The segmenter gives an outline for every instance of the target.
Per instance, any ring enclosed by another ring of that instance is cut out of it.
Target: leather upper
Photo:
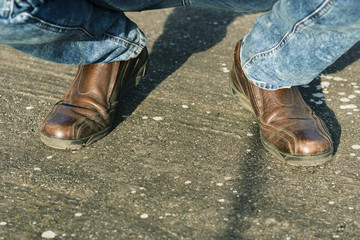
[[[265,140],[271,144],[276,148],[283,153],[294,155],[314,155],[323,153],[332,149],[332,142],[330,134],[323,121],[321,121],[304,101],[299,91],[298,87],[294,87],[275,90],[266,90],[256,86],[249,81],[242,70],[239,55],[241,41],[239,41],[235,49],[234,57],[233,78],[233,82],[236,87],[241,92],[250,100],[251,104],[259,125],[261,134]]]

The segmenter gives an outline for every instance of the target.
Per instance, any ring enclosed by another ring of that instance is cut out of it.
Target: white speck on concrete
[[[324,81],[322,82],[321,83],[321,87],[324,88],[328,88],[330,86],[330,82]]]
[[[153,120],[158,121],[164,120],[163,119],[163,117],[153,117]]]
[[[347,115],[352,115],[354,113],[350,112],[347,112]]]
[[[333,79],[333,76],[325,75],[321,75],[322,78],[329,79]]]
[[[353,104],[348,104],[350,105],[342,105],[341,104],[340,109],[353,109],[357,108],[357,106]]]
[[[82,215],[82,213],[75,213],[75,217],[81,217]]]
[[[347,81],[347,79],[344,79],[340,77],[334,77],[333,80],[338,81]]]
[[[49,230],[50,231],[46,231],[42,233],[41,237],[43,238],[50,239],[55,238],[56,235],[53,231]]]
[[[338,239],[336,238],[340,238],[340,235],[335,234],[333,235],[332,236],[332,237]]]
[[[344,102],[348,102],[351,101],[347,98],[340,98],[340,101]]]
[[[7,222],[0,222],[0,226],[3,226],[7,225]]]
[[[359,94],[360,92],[360,90],[355,90],[354,92]]]
[[[355,150],[360,149],[360,145],[352,145],[352,147],[351,145],[352,149],[357,149]]]
[[[356,154],[354,153],[350,153],[350,156],[356,156]]]
[[[325,96],[321,93],[313,93],[312,95],[315,97],[320,98]]]
[[[227,67],[223,67],[223,72],[226,73],[230,72],[230,71]]]
[[[249,133],[245,134],[250,137],[254,135],[255,134]]]
[[[247,152],[251,152],[251,149],[247,149]]]
[[[136,190],[132,190],[131,193],[131,194],[135,194],[136,192]]]
[[[351,99],[356,98],[356,96],[354,95],[349,95],[348,98]]]
[[[186,109],[190,108],[186,105],[182,105],[182,108]]]
[[[31,110],[35,108],[32,106],[28,106],[27,105],[26,110]]]
[[[225,202],[225,201],[226,200],[222,199],[217,200],[222,203]]]
[[[47,156],[47,159],[52,159],[54,157],[52,156]]]
[[[345,95],[346,93],[344,92],[340,92],[337,94],[341,95]]]
[[[333,201],[329,201],[329,204],[332,205],[336,202]]]
[[[148,214],[145,213],[145,214],[140,215],[140,218],[144,219],[148,218]]]
[[[37,167],[36,168],[35,166],[34,171],[41,171],[41,168]]]
[[[206,111],[207,114],[210,114],[212,112],[210,111]]]
[[[353,210],[355,208],[353,206],[349,206],[348,208],[349,210]]]
[[[143,117],[141,118],[145,120],[149,118],[147,116],[143,116]]]
[[[192,181],[188,180],[186,182],[185,180],[185,185],[188,185],[192,183],[190,182]]]
[[[223,186],[223,183],[218,183],[215,185],[219,186]]]

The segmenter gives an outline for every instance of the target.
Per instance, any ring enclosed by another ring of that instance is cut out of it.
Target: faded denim
[[[36,57],[57,63],[78,65],[93,63],[102,63],[126,60],[136,57],[145,46],[146,40],[142,31],[130,20],[125,16],[124,11],[138,11],[188,5],[217,8],[240,12],[256,12],[269,11],[257,19],[253,28],[244,39],[241,51],[241,61],[246,75],[254,83],[262,88],[273,89],[307,83],[332,63],[360,39],[360,0],[220,0],[75,0],[0,0],[0,44],[7,45]]]
[[[253,28],[250,32],[244,39],[241,50],[241,57],[242,65],[245,75],[255,84],[260,87],[268,89],[276,89],[288,86],[294,86],[308,83],[318,75],[327,67],[333,63],[343,54],[356,43],[360,40],[360,0],[281,0],[276,3],[271,11],[257,18]]]

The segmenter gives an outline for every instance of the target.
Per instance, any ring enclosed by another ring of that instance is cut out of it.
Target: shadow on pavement
[[[226,27],[237,17],[242,14],[230,12],[208,9],[200,9],[195,7],[175,8],[168,18],[164,27],[164,32],[154,43],[150,56],[150,65],[149,70],[146,76],[136,89],[125,95],[121,101],[119,114],[115,123],[115,127],[121,123],[124,119],[120,115],[130,115],[145,98],[164,80],[172,74],[184,64],[192,54],[210,49],[222,40],[226,36],[227,32]],[[242,234],[249,226],[242,220],[255,210],[257,199],[263,197],[261,193],[266,181],[265,161],[261,155],[262,150],[256,150],[250,153],[238,153],[243,158],[239,160],[239,169],[241,168],[241,179],[236,184],[239,190],[238,197],[234,198],[233,202],[233,212],[229,217],[228,227],[222,237],[229,239],[241,239]],[[333,111],[327,107],[325,100],[322,104],[316,104],[309,100],[313,99],[312,93],[322,91],[318,87],[320,84],[320,77],[309,84],[309,88],[301,88],[301,92],[305,100],[319,117],[324,120],[330,131],[334,142],[335,153],[339,145],[341,133],[341,128]],[[360,46],[359,42],[338,61],[328,68],[324,73],[333,73],[341,70],[359,58]],[[256,140],[251,144],[259,147],[256,149],[262,149],[260,141]]]
[[[242,14],[230,12],[210,9],[200,9],[196,7],[185,8],[175,8],[168,18],[164,27],[164,32],[156,41],[153,46],[150,56],[150,65],[148,73],[138,87],[125,96],[121,103],[121,111],[115,126],[121,123],[123,120],[120,115],[130,115],[143,100],[164,80],[184,64],[192,54],[210,49],[222,40],[226,36],[227,32],[226,27],[237,17]],[[254,204],[251,199],[261,198],[261,192],[266,180],[262,174],[258,174],[263,168],[265,164],[260,152],[265,152],[261,147],[260,141],[256,138],[250,145],[259,150],[254,150],[250,153],[239,152],[239,170],[241,167],[241,179],[235,184],[239,191],[239,197],[233,199],[233,214],[229,216],[228,231],[224,232],[224,237],[230,237],[239,236],[238,232],[239,220],[254,210]],[[237,40],[238,39],[234,39],[234,44]],[[232,229],[236,229],[235,233]]]
[[[120,115],[130,115],[145,98],[164,80],[178,69],[195,53],[205,51],[211,48],[224,39],[227,33],[226,27],[240,14],[236,13],[218,10],[198,8],[199,7],[179,7],[174,9],[165,24],[163,34],[154,42],[150,56],[150,65],[147,74],[137,88],[133,90],[122,99],[119,114],[115,123],[115,127],[123,121]]]

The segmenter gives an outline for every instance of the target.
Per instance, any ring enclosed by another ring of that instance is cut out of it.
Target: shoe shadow
[[[300,91],[302,95],[304,100],[315,113],[318,117],[324,121],[330,132],[333,141],[334,149],[333,156],[336,153],[340,142],[341,132],[341,127],[338,121],[334,112],[326,105],[326,100],[323,96],[319,95],[324,93],[321,87],[321,80],[319,76],[306,86],[300,87]],[[315,96],[312,94],[316,94]]]
[[[154,42],[150,55],[150,65],[147,73],[138,86],[125,95],[120,102],[119,110],[114,125],[115,129],[121,122],[125,120],[124,116],[130,116],[146,97],[163,81],[183,65],[192,54],[204,51],[211,48],[221,41],[227,34],[226,28],[236,17],[242,14],[214,9],[207,9],[196,7],[178,7],[173,10],[166,21],[163,34]]]

